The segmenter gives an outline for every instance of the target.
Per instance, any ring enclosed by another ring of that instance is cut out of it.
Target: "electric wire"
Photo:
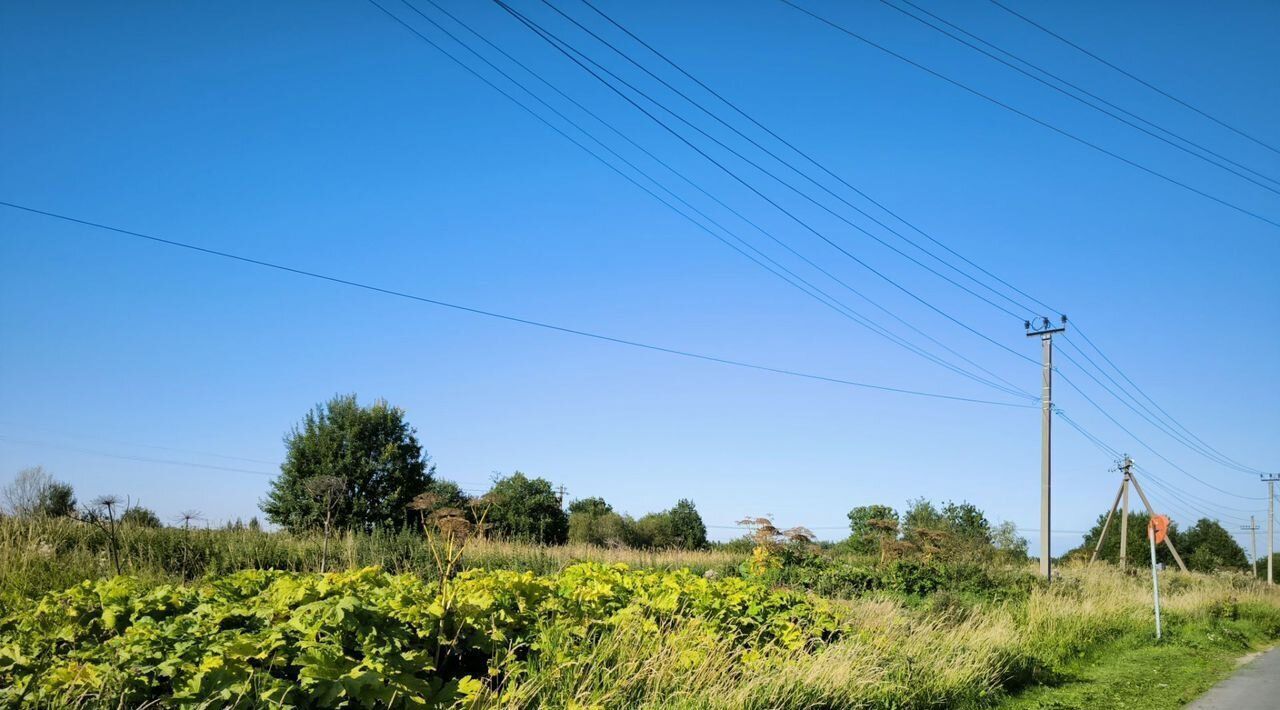
[[[1135,462],[1133,466],[1136,470],[1144,475],[1144,480],[1159,482],[1162,486],[1178,493],[1185,498],[1207,506],[1235,512],[1256,512],[1256,510],[1236,508],[1231,506],[1226,506],[1195,495],[1168,482],[1160,476]],[[1118,461],[1126,457],[1120,451],[1102,441],[1059,409],[1055,409],[1056,413],[1070,426],[1083,436],[1114,461]]]
[[[602,11],[588,0],[582,0],[582,2],[608,22],[631,38],[639,44],[647,49],[689,79],[734,110],[739,114],[780,142],[818,167],[829,175],[830,175],[850,189],[872,202],[882,209],[891,214],[900,221],[919,232],[927,238],[945,249],[949,252],[973,266],[997,281],[1001,283],[1034,302],[1051,310],[1056,310],[1017,288],[995,275],[983,269],[961,255],[955,252],[949,248],[943,243],[926,234],[907,221],[899,215],[891,212],[886,208],[855,187],[849,184],[831,171],[827,169],[810,156],[799,149],[756,120],[735,104],[727,99],[710,87],[658,50],[639,37],[620,23]],[[691,99],[678,89],[656,75],[634,59],[604,39],[600,37],[589,29],[585,27],[547,0],[542,0],[543,3],[546,4],[558,13],[582,29],[587,32],[633,64],[640,68],[648,74],[659,81],[665,86],[674,91],[691,103],[699,107],[705,113],[714,117],[723,124],[729,127],[744,138],[751,139],[740,131],[728,124],[701,105]],[[1177,439],[1182,443],[1211,459],[1233,468],[1237,468],[1244,471],[1254,473],[1262,473],[1259,470],[1244,466],[1232,461],[1220,452],[1208,446],[1200,439],[1175,422],[1176,426],[1194,439],[1206,448],[1212,453],[1207,453],[1184,439],[1184,438],[1171,433],[1170,434],[1173,438]],[[902,0],[907,4],[931,15],[937,17],[915,5],[908,0]],[[1097,367],[1084,351],[1079,351],[1084,357]],[[1114,381],[1102,368],[1098,368],[1108,379]],[[979,41],[985,41],[973,34],[965,32]],[[1066,82],[1059,77],[1053,76],[1056,78],[1067,83],[1075,88],[1080,88]],[[1088,340],[1087,336],[1081,331],[1081,336]],[[1149,409],[1142,405],[1143,409],[1150,413]],[[763,148],[752,140],[753,145]],[[794,166],[787,164],[791,168],[798,171]],[[774,157],[780,161],[786,163],[775,155]],[[877,224],[881,224],[881,226],[886,226],[876,220]],[[1121,386],[1120,388],[1117,382],[1117,386],[1123,391],[1125,391]],[[1033,65],[1020,59],[1029,65],[1034,67]],[[1134,401],[1141,406],[1141,402]],[[989,43],[985,43],[990,46],[995,47]],[[963,29],[956,27],[963,32]],[[1004,51],[996,47],[997,50]],[[1012,56],[1017,56],[1004,52]],[[993,290],[994,294],[998,292]],[[1102,354],[1100,350],[1098,354]],[[947,21],[939,19],[944,22]],[[962,271],[959,273],[966,273]],[[1039,70],[1039,67],[1035,67]],[[885,0],[880,1],[885,2]],[[1015,301],[1010,301],[1016,303]]]
[[[1151,126],[1203,152],[1199,153],[1118,115],[985,50],[926,20],[896,5],[889,0],[880,0],[881,3],[979,53],[1010,68],[1035,81],[1054,90],[1119,122],[1275,194],[1280,195],[1280,190],[1211,159],[1208,154],[1272,183],[1278,182],[1269,176],[1252,169],[1128,111],[1022,58],[1003,49],[917,5],[908,0],[900,0],[905,4],[986,45],[1101,103]]]
[[[751,123],[844,186],[945,251],[1029,301],[1054,313],[1062,312],[1039,300],[959,253],[918,226],[873,197],[849,182],[812,156],[755,118],[735,103],[704,82],[600,9],[589,0],[579,0],[608,22]],[[1027,310],[1034,310],[1022,303],[1004,296],[1008,300]]]
[[[577,54],[661,108],[660,104],[570,46],[565,44],[501,0],[493,1],[536,34],[615,93],[718,168],[796,223],[869,271],[926,307],[969,332],[1018,358],[1037,364],[1035,360],[997,341],[947,313],[900,284],[847,250],[760,190],[697,146],[578,59]],[[797,189],[799,195],[864,233],[871,235],[865,229],[853,223]],[[783,184],[788,184],[712,137],[707,137]],[[676,114],[671,114],[695,129],[700,130]]]
[[[1010,402],[1003,402],[879,385],[759,364],[671,348],[500,313],[426,297],[406,292],[272,262],[156,236],[6,201],[0,200],[0,205],[23,211],[173,247],[376,293],[494,319],[604,342],[729,366],[866,389],[948,400],[1008,407],[1030,408],[1035,405]]]
[[[1144,479],[1165,492],[1168,496],[1185,504],[1189,509],[1199,512],[1207,517],[1217,517],[1234,521],[1248,522],[1234,512],[1257,513],[1255,509],[1234,509],[1219,505],[1206,503],[1202,501],[1195,501],[1181,494],[1157,477],[1147,473]]]
[[[535,32],[550,44],[560,50],[562,54],[564,54],[571,59],[572,59],[584,69],[586,70],[594,76],[599,80],[600,80],[615,91],[617,93],[621,96],[626,99],[635,106],[643,111],[643,109],[637,105],[628,97],[621,93],[618,89],[602,79],[599,75],[592,71],[587,67],[586,67],[580,62],[579,62],[571,55],[564,50],[561,45],[563,45],[568,46],[562,41],[564,40],[559,40],[559,38],[552,35],[549,38],[550,33],[545,31],[541,27],[536,25],[536,23],[532,23],[531,21],[527,21],[526,22],[527,18],[525,18],[519,13],[515,11],[509,6],[504,3],[500,2],[497,3],[519,20],[520,20],[528,27]],[[609,70],[605,69],[595,62],[590,60],[590,58],[583,55],[575,50],[574,50],[576,54],[580,55],[578,56],[583,56],[583,58],[589,61],[595,66],[599,68],[603,71],[607,71]],[[649,97],[645,94],[635,89],[635,87],[624,81],[623,82],[624,84],[636,91],[649,100],[654,103],[660,105],[650,97]],[[1181,438],[1174,435],[1174,438],[1178,440],[1185,445],[1187,445],[1201,453],[1199,449],[1198,449]],[[667,126],[661,122],[659,121],[660,125],[663,125],[668,131],[672,130]],[[1126,404],[1126,406],[1130,406],[1130,408],[1132,408],[1129,404],[1122,399],[1124,398],[1120,398],[1122,403]],[[1087,370],[1085,370],[1086,374],[1087,374],[1091,377],[1093,377],[1092,373],[1091,373]],[[645,110],[646,115],[649,115],[651,119],[652,118],[657,119],[646,111]],[[574,22],[574,24],[577,24],[581,27],[582,26],[571,18],[567,18]],[[560,12],[559,10],[549,3],[547,3],[548,5],[557,10],[557,12]],[[618,77],[610,72],[609,72],[611,76],[618,78]],[[1163,455],[1162,455],[1157,452],[1155,452],[1156,453],[1163,458]],[[672,113],[672,115],[677,115],[672,112],[668,111],[670,113]],[[667,82],[663,82],[664,84],[669,86],[670,85],[665,83]],[[1113,396],[1115,396],[1114,392],[1112,392]],[[594,33],[590,33],[594,36],[595,36]],[[689,122],[685,121],[686,125],[687,124]],[[692,101],[691,101],[691,103],[697,103]],[[678,114],[676,118],[679,118]],[[435,5],[434,1],[432,4]],[[561,12],[562,16],[564,13]],[[706,111],[705,107],[703,110]],[[675,134],[674,130],[672,133]],[[1075,385],[1072,382],[1073,386]],[[546,2],[546,0],[542,1]],[[587,28],[583,28],[584,30]],[[557,41],[553,41],[553,39],[555,40]],[[615,47],[615,51],[617,51],[616,49]],[[677,133],[676,135],[679,137]],[[719,166],[722,167],[723,170],[723,166]],[[1092,378],[1095,379],[1096,382],[1096,378]],[[1170,433],[1168,432],[1166,431],[1166,433]],[[589,30],[586,31],[590,32]],[[604,43],[608,44],[607,42]],[[598,36],[597,39],[599,39]],[[571,46],[570,49],[572,49]],[[1140,411],[1139,414],[1141,414]],[[1188,475],[1190,475],[1189,472]],[[556,42],[558,41],[559,43]]]
[[[60,450],[122,460],[180,466],[210,470],[229,472],[247,473],[262,476],[274,476],[274,473],[235,467],[230,467],[179,460],[154,458],[119,454],[43,441],[0,435],[0,442]]]
[[[1102,381],[1064,349],[1057,353],[1078,368],[1096,384],[1135,414],[1174,440],[1210,460],[1224,466],[1234,468],[1231,464],[1220,459],[1169,427],[1162,422],[1136,407]],[[1078,353],[1085,354],[1076,347]],[[1069,339],[1064,342],[1070,343]]]
[[[1224,459],[1232,462],[1239,468],[1248,472],[1265,475],[1267,472],[1245,465],[1227,456],[1206,442],[1180,423],[1148,395],[1095,344],[1085,331],[1075,324],[1074,331],[1126,382],[1141,396],[1167,418],[1167,420],[1190,437]]]
[[[1125,457],[1118,450],[1105,443],[1074,420],[1064,412],[1054,409],[1061,419],[1085,438],[1113,461],[1118,461]],[[1153,472],[1142,467],[1135,463],[1134,468],[1144,475],[1144,480],[1149,481],[1163,490],[1168,489],[1175,491],[1181,491],[1165,481]],[[1190,509],[1198,511],[1200,517],[1234,519],[1234,515],[1217,513],[1210,513],[1185,500],[1179,495],[1180,500]],[[1201,499],[1204,504],[1229,510],[1242,510],[1210,503]],[[1191,494],[1186,494],[1186,498],[1191,498]],[[1188,517],[1197,517],[1193,515]]]
[[[1141,171],[1233,210],[1275,227],[1280,227],[1280,223],[1259,213],[1226,200],[1135,161],[1030,114],[939,72],[871,40],[839,24],[789,0],[777,0],[782,3],[799,11],[828,26],[963,90],[1020,116],[1069,139],[1122,162]]]
[[[1148,444],[1121,423],[1063,373],[1055,368],[1059,377],[1109,420],[1128,435],[1135,441],[1171,467],[1205,486],[1227,495],[1248,500],[1256,500],[1256,497],[1241,495],[1218,487],[1193,474],[1177,464]]]
[[[549,87],[673,174],[818,271],[916,333],[972,366],[1001,382],[1003,386],[977,376],[913,345],[784,266],[671,190],[560,111],[406,0],[402,0],[403,4],[569,124],[677,201],[787,275],[779,274],[725,240],[609,164],[602,158],[561,131],[557,132],[710,235],[785,281],[848,318],[912,352],[956,373],[1005,393],[1033,400],[1035,396],[950,347],[894,313],[796,250],[706,190],[669,164],[506,52],[432,0],[425,0],[449,18]],[[545,124],[551,125],[516,99],[503,93]],[[793,279],[803,284],[807,289],[793,283]]]
[[[988,0],[999,8],[1106,66],[1157,93],[1227,129],[1263,147],[1280,154],[1280,149],[1241,130],[1154,85],[1077,44],[1040,23],[996,0]]]
[[[1169,431],[1167,422],[1144,404],[1118,382],[1085,351],[1064,334],[1064,343],[1070,347],[1110,382],[1113,386],[1147,414],[1159,420],[1159,424],[1144,416],[1150,422],[1156,425],[1172,437],[1176,438],[1189,447],[1208,458],[1224,466],[1248,472],[1253,472],[1246,469],[1240,468],[1230,461],[1219,455],[1214,454],[1201,445],[1196,445],[1191,442],[1181,433]],[[1092,379],[1114,396],[1119,397],[1114,390],[1104,385],[1086,370]],[[1084,370],[1074,359],[1064,353],[1068,359]],[[1125,404],[1132,409],[1132,405]]]
[[[553,112],[658,187],[776,267],[772,268],[728,241],[674,206],[559,128],[525,104],[487,79],[455,56],[373,0],[369,1],[389,17],[550,128],[601,163],[711,236],[786,282],[844,316],[918,355],[956,373],[1005,393],[1029,399],[1035,396],[1021,390],[1005,379],[967,358],[916,328],[832,275],[831,277],[853,292],[923,335],[940,346],[1007,385],[1002,386],[975,375],[913,345],[852,309],[780,264],[667,188],[526,87],[405,0],[404,4]]]
[[[0,421],[0,425],[4,426],[25,428],[65,438],[87,439],[124,446],[130,446],[163,451],[191,454],[228,460],[262,464],[270,466],[278,466],[280,462],[269,460],[229,455],[197,450],[141,443],[79,433],[69,434],[57,430],[35,427],[23,423],[7,421]]]
[[[1014,307],[1025,310],[1023,315],[1015,313],[949,278],[877,237],[871,235],[875,241],[915,264],[989,305],[1014,318],[1021,320],[1032,310],[979,280],[928,250],[846,199],[803,170],[768,148],[710,109],[667,81],[640,62],[548,0],[540,0],[548,7],[653,79],[732,132],[835,199],[940,263],[1011,303]]]

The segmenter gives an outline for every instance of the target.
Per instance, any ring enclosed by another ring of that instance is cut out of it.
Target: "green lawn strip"
[[[995,706],[1000,710],[1064,710],[1078,708],[1137,708],[1152,710],[1181,708],[1235,671],[1242,656],[1270,645],[1271,641],[1258,627],[1243,621],[1230,621],[1206,625],[1197,624],[1177,631],[1173,638],[1157,644],[1150,638],[1127,636],[1061,668],[1058,682],[1031,686],[1006,698]]]

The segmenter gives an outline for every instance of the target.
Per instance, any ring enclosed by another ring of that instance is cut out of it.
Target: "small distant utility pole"
[[[1258,575],[1257,554],[1256,533],[1259,528],[1256,522],[1255,516],[1251,515],[1249,526],[1241,526],[1241,530],[1251,532],[1251,556],[1253,572],[1255,579]]]
[[[566,487],[561,483],[556,490],[559,504],[563,507],[564,500],[566,495],[567,491]]]
[[[1275,520],[1274,509],[1275,493],[1274,486],[1276,481],[1280,479],[1280,474],[1266,474],[1261,477],[1263,481],[1268,482],[1268,510],[1267,579],[1269,585],[1274,585],[1273,569],[1274,547],[1274,532]]]
[[[1052,398],[1052,335],[1066,330],[1067,317],[1063,314],[1060,326],[1052,327],[1048,317],[1042,318],[1038,328],[1033,329],[1031,321],[1024,321],[1027,337],[1038,336],[1042,339],[1042,441],[1041,470],[1041,519],[1040,574],[1047,580],[1051,579],[1050,517]]]

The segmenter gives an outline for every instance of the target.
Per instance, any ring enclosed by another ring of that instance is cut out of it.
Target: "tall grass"
[[[1074,662],[1117,644],[1155,644],[1149,577],[1140,571],[1069,564],[1054,584],[1018,585],[1018,594],[972,594],[949,576],[945,587],[922,594],[863,590],[839,599],[811,597],[839,618],[839,635],[803,648],[759,647],[709,632],[696,621],[660,627],[613,619],[587,642],[565,636],[565,628],[549,622],[527,646],[532,651],[521,670],[487,688],[476,707],[733,708],[887,708],[982,707],[1023,686],[1055,678]],[[322,545],[319,537],[247,531],[126,528],[121,535],[121,558],[127,573],[152,581],[181,581],[248,568],[318,571]],[[1241,650],[1280,638],[1280,593],[1245,576],[1170,573],[1161,577],[1166,645]],[[0,616],[20,601],[113,572],[102,535],[68,520],[8,520],[0,520]],[[578,546],[550,547],[474,539],[463,549],[462,566],[554,573],[575,562],[589,560],[662,569],[733,570],[745,556],[725,551],[637,551]],[[330,568],[353,569],[372,565],[431,578],[438,569],[426,540],[414,533],[343,535],[331,547]],[[840,575],[782,575],[779,580],[796,587],[834,585]],[[997,584],[1012,584],[1017,575],[988,574]],[[816,559],[807,564],[837,566],[842,563]]]
[[[123,526],[120,533],[120,555],[124,573],[158,581],[191,581],[210,574],[223,574],[244,569],[275,569],[300,572],[321,570],[323,543],[321,536],[247,530],[158,528]],[[84,581],[115,574],[110,562],[107,537],[96,529],[68,519],[26,518],[0,518],[0,608]],[[467,543],[460,566],[552,573],[578,561],[623,562],[632,567],[729,571],[744,559],[745,555],[723,551],[641,550],[603,548],[586,545],[547,546],[478,538]],[[331,541],[327,568],[338,570],[378,566],[395,573],[412,573],[432,579],[439,571],[424,535],[410,531],[396,532],[346,533]]]
[[[1155,644],[1149,578],[1129,575],[1107,566],[1065,568],[1061,583],[1033,590],[1028,599],[938,609],[884,597],[836,601],[846,633],[832,644],[806,649],[762,653],[705,637],[695,628],[667,629],[657,635],[623,625],[600,641],[590,654],[573,663],[532,663],[527,676],[485,699],[494,707],[811,708],[910,708],[986,706],[1025,685],[1053,678],[1069,663],[1116,642]],[[1164,599],[1165,643],[1243,649],[1280,638],[1280,595],[1246,577],[1170,574]]]

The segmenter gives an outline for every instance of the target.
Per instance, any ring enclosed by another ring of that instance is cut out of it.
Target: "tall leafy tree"
[[[895,536],[898,525],[898,513],[890,506],[874,504],[865,506],[858,506],[849,511],[848,516],[850,523],[851,535],[849,543],[854,551],[866,554],[879,553],[882,540]]]
[[[572,501],[568,507],[570,515],[581,514],[597,517],[602,516],[613,511],[612,506],[603,499],[598,497],[589,497]]]
[[[157,514],[150,509],[139,506],[132,506],[124,510],[120,517],[120,523],[124,525],[130,525],[135,527],[158,528],[163,526]]]
[[[961,541],[967,544],[981,546],[991,544],[991,526],[984,513],[971,503],[963,502],[958,504],[949,501],[943,506],[941,513],[944,523],[945,529]]]
[[[1197,571],[1210,572],[1221,570],[1249,570],[1248,560],[1244,550],[1224,527],[1216,521],[1202,518],[1193,526],[1181,534],[1176,541],[1189,569]]]
[[[76,501],[72,487],[68,484],[57,481],[41,465],[21,470],[12,482],[0,490],[0,496],[11,514],[18,517],[33,516],[61,517],[73,514],[76,508]]]
[[[681,499],[673,508],[663,511],[644,515],[635,523],[633,543],[637,547],[699,549],[707,546],[706,527],[693,502],[687,499]]]
[[[340,395],[314,408],[284,437],[287,450],[281,469],[261,507],[270,521],[293,532],[323,528],[327,516],[333,529],[403,528],[415,518],[408,508],[410,501],[428,487],[435,471],[417,439],[415,430],[405,422],[404,411],[379,400],[368,406],[361,406],[354,395]],[[340,496],[316,496],[314,480],[340,479],[344,488]]]
[[[511,475],[498,479],[483,499],[483,504],[488,506],[487,520],[495,532],[510,538],[552,544],[563,544],[568,538],[568,518],[550,482],[542,478],[530,478],[518,471]]]
[[[943,515],[932,502],[922,497],[909,502],[909,506],[902,516],[902,527],[903,537],[909,541],[915,542],[922,538],[922,533],[939,533],[946,530],[947,524]]]
[[[1147,532],[1150,516],[1145,512],[1129,512],[1127,544],[1127,564],[1142,567],[1150,567],[1150,556]],[[1120,534],[1120,517],[1118,512],[1112,519],[1098,558],[1115,563],[1119,562]],[[1087,560],[1092,556],[1108,514],[1102,513],[1095,524],[1086,535],[1081,547],[1069,554]],[[1176,564],[1166,546],[1162,544],[1157,546],[1157,562],[1167,565]],[[1175,522],[1171,522],[1169,534],[1182,553],[1181,539]]]
[[[628,526],[634,523],[614,512],[611,505],[601,498],[589,497],[572,501],[569,506],[568,529],[568,538],[569,542],[597,545],[609,545],[628,544],[630,540]]]
[[[1009,521],[1001,523],[992,530],[991,537],[992,546],[997,553],[1006,560],[1016,562],[1025,562],[1028,558],[1028,541],[1020,535],[1015,524]]]
[[[681,499],[666,513],[670,520],[670,528],[673,546],[685,549],[700,549],[707,546],[707,532],[706,527],[694,503],[688,499]]]

